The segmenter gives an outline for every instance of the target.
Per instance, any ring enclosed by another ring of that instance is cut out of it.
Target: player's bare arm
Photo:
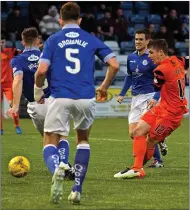
[[[47,63],[43,62],[42,61],[39,65],[37,70],[35,74],[35,78],[34,93],[34,98],[36,101],[40,101],[40,100],[44,94],[43,89],[44,82],[46,77],[46,75],[48,68],[49,65]]]
[[[12,83],[13,95],[12,109],[11,107],[8,111],[8,115],[12,116],[13,112],[15,115],[18,111],[20,103],[21,96],[22,94],[23,78],[23,74],[18,74],[14,76],[13,85]]]
[[[119,69],[119,64],[115,58],[116,57],[113,57],[107,61],[107,63],[109,66],[106,73],[106,76],[103,82],[100,86],[100,87],[97,88],[98,98],[102,100],[106,100],[107,96],[107,92],[108,88],[111,84]]]
[[[103,89],[107,90],[108,88],[111,84],[119,69],[119,64],[115,58],[116,57],[113,57],[107,61],[107,63],[109,66],[107,70],[106,76],[103,82],[100,87]]]

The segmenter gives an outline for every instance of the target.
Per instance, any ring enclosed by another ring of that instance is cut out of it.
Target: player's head
[[[1,38],[1,52],[5,47],[6,43],[6,39],[4,35],[2,33]]]
[[[35,27],[32,27],[24,29],[21,35],[22,37],[22,44],[26,47],[38,46],[38,37],[39,37],[37,29]]]
[[[147,48],[147,44],[148,44],[151,37],[150,32],[146,29],[140,29],[142,30],[137,30],[135,33],[135,47],[137,51],[142,51],[146,49]]]
[[[163,59],[165,59],[166,56],[168,56],[168,45],[166,41],[167,40],[161,39],[157,39],[155,40],[150,40],[150,42],[148,44],[149,53],[149,57],[153,60],[154,63],[158,65],[159,64],[160,64]]]
[[[78,4],[73,2],[68,2],[62,6],[60,10],[60,17],[59,22],[62,27],[66,24],[70,23],[74,23],[80,25],[82,19],[80,17],[80,8]]]

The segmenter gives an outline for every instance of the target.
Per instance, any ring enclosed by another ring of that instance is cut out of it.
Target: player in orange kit
[[[160,90],[161,98],[160,103],[145,113],[141,118],[132,134],[134,139],[133,144],[134,163],[132,167],[124,170],[119,173],[123,174],[121,178],[135,178],[144,177],[145,173],[143,169],[143,165],[153,156],[155,145],[164,139],[180,126],[182,119],[184,114],[188,112],[187,105],[187,101],[184,96],[185,84],[185,79],[184,58],[178,58],[175,56],[168,57],[168,48],[167,44],[165,40],[157,39],[159,40],[153,40],[148,44],[149,52],[149,56],[153,61],[154,63],[158,65],[154,71],[154,83],[156,88]]]
[[[1,135],[3,135],[2,115],[2,107],[3,95],[4,93],[11,107],[13,97],[12,88],[12,84],[13,80],[12,71],[10,64],[11,59],[19,52],[14,48],[7,48],[5,47],[6,43],[5,37],[2,35],[1,36]],[[14,125],[16,130],[17,135],[18,134],[22,134],[22,131],[20,127],[19,126],[19,119],[18,112],[17,114],[13,114]]]

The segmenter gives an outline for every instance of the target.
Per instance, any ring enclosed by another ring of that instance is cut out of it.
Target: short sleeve
[[[23,74],[23,71],[22,64],[19,60],[18,57],[15,57],[15,58],[11,60],[11,65],[13,72],[13,76],[15,76],[19,74]]]
[[[51,45],[52,47],[51,42],[52,42],[50,38],[49,37],[45,43],[42,53],[39,60],[39,63],[44,62],[48,64],[49,65],[51,64],[52,58],[52,52]]]
[[[94,46],[95,44],[96,50],[95,54],[103,61],[106,63],[110,58],[115,57],[115,55],[110,48],[97,38],[95,40]]]

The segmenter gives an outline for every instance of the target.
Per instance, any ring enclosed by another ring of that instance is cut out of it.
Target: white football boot
[[[64,180],[65,176],[65,170],[68,170],[68,164],[64,164],[63,162],[60,162],[60,164],[58,168],[56,168],[54,174],[52,178],[51,194],[51,198],[54,203],[60,203],[61,199],[62,201],[63,189],[62,184]]]
[[[72,190],[70,194],[68,197],[68,201],[74,205],[76,205],[80,204],[81,197],[81,193],[77,191],[73,192]]]
[[[129,169],[131,168],[127,168],[119,172],[114,175],[114,178],[128,179],[135,178],[143,178],[145,176],[145,172],[144,172],[143,168],[139,169],[133,169],[135,168]]]

